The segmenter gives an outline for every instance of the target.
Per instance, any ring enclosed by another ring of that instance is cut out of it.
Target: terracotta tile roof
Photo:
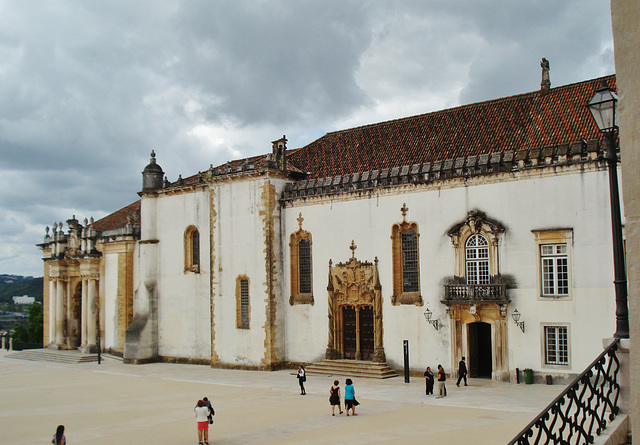
[[[94,228],[99,231],[107,231],[125,227],[129,221],[130,218],[133,225],[139,225],[140,219],[140,200],[135,202],[93,223]]]
[[[210,172],[215,176],[244,171],[248,171],[258,169],[265,168],[268,161],[268,155],[264,154],[246,158],[229,161],[223,164],[216,166],[211,165],[209,169],[201,173],[184,178],[183,179],[181,184],[177,181],[169,183],[169,187],[178,185],[187,186],[195,185],[199,182],[198,175],[201,174],[207,174]],[[287,160],[287,170],[296,173],[304,173],[297,166],[291,163]],[[287,156],[288,156],[291,151],[287,151]]]
[[[538,91],[370,125],[328,133],[317,140],[287,155],[287,159],[302,170],[310,173],[310,178],[319,178],[438,161],[452,160],[456,158],[558,145],[599,138],[600,134],[586,106],[603,79],[615,90],[615,75],[554,88],[544,96]]]

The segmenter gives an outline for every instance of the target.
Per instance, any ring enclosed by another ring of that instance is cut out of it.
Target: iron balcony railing
[[[612,422],[619,412],[618,401],[620,393],[620,385],[618,381],[618,374],[620,370],[620,364],[616,355],[619,339],[616,340],[581,374],[527,426],[507,445],[555,444],[566,445],[578,445],[594,443],[594,435],[600,435],[607,425],[607,419]]]
[[[459,302],[492,301],[508,301],[506,284],[486,284],[482,285],[476,284],[444,284],[445,294],[444,301]]]

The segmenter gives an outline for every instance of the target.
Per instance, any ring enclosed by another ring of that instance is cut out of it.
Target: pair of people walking
[[[216,413],[207,397],[202,398],[204,399],[198,401],[194,409],[197,423],[199,445],[209,445],[208,440],[208,434],[209,424],[213,424],[213,417]]]
[[[349,410],[351,410],[352,416],[356,416],[355,407],[360,404],[355,397],[355,390],[351,379],[346,379],[345,384],[345,388],[344,399],[346,415],[349,416]],[[340,414],[344,413],[341,408],[339,380],[335,380],[330,389],[330,396],[329,400],[332,408],[332,416],[335,416],[335,407],[338,406]]]

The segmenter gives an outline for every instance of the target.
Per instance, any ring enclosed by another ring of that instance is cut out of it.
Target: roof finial
[[[542,70],[541,92],[542,96],[548,93],[551,85],[549,72],[550,70],[550,65],[547,59],[543,57],[540,63]]]

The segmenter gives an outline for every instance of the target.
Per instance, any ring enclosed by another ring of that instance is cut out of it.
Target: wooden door
[[[360,333],[360,344],[361,360],[371,360],[374,350],[374,327],[373,306],[365,306],[360,309],[359,313]]]
[[[343,326],[343,352],[344,358],[351,359],[355,359],[357,346],[356,343],[356,314],[354,306],[342,306]]]

